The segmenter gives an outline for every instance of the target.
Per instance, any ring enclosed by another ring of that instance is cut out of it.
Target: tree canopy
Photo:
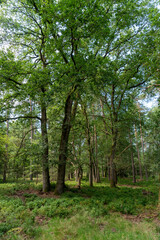
[[[64,191],[66,174],[73,175],[74,171],[80,186],[83,171],[90,180],[90,185],[93,185],[93,180],[100,181],[100,175],[108,175],[111,183],[111,187],[115,187],[117,182],[117,175],[135,174],[134,167],[138,169],[137,174],[142,176],[142,172],[147,175],[158,171],[157,162],[159,141],[158,128],[158,109],[142,114],[140,109],[135,106],[142,94],[151,94],[150,88],[159,92],[159,29],[158,21],[159,11],[155,4],[148,0],[142,1],[133,0],[117,1],[92,0],[86,1],[62,0],[58,1],[50,0],[9,0],[1,3],[0,14],[1,43],[0,62],[0,88],[1,94],[0,121],[4,131],[0,136],[0,154],[8,156],[2,162],[3,174],[11,173],[11,167],[14,175],[17,171],[17,177],[35,177],[42,174],[43,182],[43,192],[50,191],[50,174],[56,181],[56,193],[60,194]],[[149,155],[153,150],[155,157],[149,162]],[[151,136],[154,129],[155,135]],[[151,139],[155,139],[153,145]],[[42,171],[38,170],[42,166]]]

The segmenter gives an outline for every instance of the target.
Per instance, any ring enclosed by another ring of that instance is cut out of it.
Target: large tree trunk
[[[42,104],[41,111],[41,126],[42,142],[42,150],[43,148],[42,157],[42,161],[43,177],[43,192],[48,192],[50,189],[50,184],[49,169],[48,152],[49,152],[48,147],[48,141],[47,126],[47,122],[46,107],[43,105]]]
[[[56,194],[60,194],[64,192],[65,184],[65,176],[66,164],[68,152],[68,143],[71,126],[71,121],[74,119],[76,112],[78,102],[76,100],[74,106],[74,108],[73,105],[73,101],[72,96],[73,95],[69,94],[66,101],[65,106],[65,113],[63,122],[62,127],[62,132],[60,145],[59,152],[59,158],[58,169],[57,182],[55,192]],[[73,112],[71,111],[73,106]]]

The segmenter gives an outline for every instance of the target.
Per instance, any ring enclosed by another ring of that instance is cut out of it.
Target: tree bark
[[[142,125],[141,120],[140,107],[138,102],[138,108],[140,123],[140,127],[141,141],[142,150],[143,158],[143,162],[145,167],[143,168],[145,168],[145,172],[146,180],[148,180],[148,175],[147,168],[145,162],[144,147],[144,142],[143,138]]]
[[[48,155],[49,151],[48,146],[48,142],[47,125],[47,119],[46,108],[43,104],[41,107],[41,126],[42,142],[42,163],[43,179],[43,192],[48,192],[50,189],[50,183],[49,170],[49,166]]]
[[[95,179],[96,183],[100,183],[100,177],[99,166],[98,157],[98,153],[97,138],[97,134],[96,125],[94,125],[94,137],[95,151]]]
[[[109,165],[108,163],[109,169],[109,174],[108,174],[110,182],[110,187],[116,187],[117,181],[117,176],[116,169],[114,161],[116,148],[117,142],[117,136],[118,132],[115,126],[116,126],[117,122],[117,113],[115,112],[114,99],[114,86],[112,86],[112,94],[111,103],[112,111],[113,116],[111,118],[112,128],[112,134],[111,132],[112,138],[112,142],[111,153],[109,159]],[[107,128],[106,124],[104,111],[102,99],[100,102],[101,106],[103,119],[104,125],[106,136],[107,140],[108,139],[108,135],[110,135],[110,134]],[[112,118],[113,117],[113,120]]]
[[[87,108],[83,105],[82,107],[85,118],[86,128],[86,134],[88,147],[89,157],[89,184],[92,188],[93,184],[93,150],[91,144],[90,128],[89,121],[86,109]]]
[[[105,118],[104,108],[103,104],[102,99],[100,99],[100,103],[102,111],[102,115],[103,119],[104,127],[106,138],[107,142],[108,141],[108,137],[110,134],[108,130]],[[107,162],[108,176],[109,182],[111,180],[111,176],[110,175],[111,171],[110,166],[110,160],[107,156]],[[105,169],[105,176],[104,174],[105,178],[107,174],[106,173],[106,166]]]
[[[140,180],[143,180],[142,169],[141,161],[140,156],[138,144],[137,132],[136,127],[135,125],[135,131],[136,143],[137,151],[139,164],[139,168]]]
[[[33,171],[32,166],[33,162],[32,161],[32,156],[30,159],[30,181],[33,181],[33,174],[32,169]],[[33,119],[31,119],[31,126],[30,124],[31,128],[31,143],[32,145],[33,137],[33,130],[34,132],[33,127]],[[32,116],[32,102],[30,98],[30,112]]]
[[[8,159],[7,152],[4,160],[3,173],[3,182],[6,182],[7,168],[7,163]]]
[[[8,146],[7,142],[5,148],[6,146],[6,152],[4,160],[3,177],[3,182],[6,182],[7,169],[8,157]],[[7,119],[7,129],[6,134],[8,138],[9,132],[9,122]],[[8,142],[8,139],[7,140]]]
[[[160,209],[160,188],[159,186],[159,190],[158,201],[158,206]],[[160,172],[159,174],[159,184],[160,182]]]
[[[73,103],[72,94],[69,94],[66,101],[65,106],[65,113],[63,122],[62,127],[62,131],[60,144],[59,153],[59,158],[58,169],[57,182],[55,192],[57,194],[61,194],[64,192],[65,184],[65,176],[66,164],[68,152],[68,144],[69,136],[71,128],[71,121],[74,119],[76,112],[78,102],[76,100],[74,106],[74,108],[73,105]],[[73,106],[73,112],[71,111]]]
[[[117,178],[116,167],[114,162],[116,149],[117,141],[117,136],[118,132],[117,130],[113,130],[112,135],[112,145],[111,149],[110,162],[110,187],[116,187],[117,182]]]
[[[132,168],[133,182],[134,183],[136,183],[136,179],[135,168],[134,160],[132,148],[131,147],[131,156]],[[129,134],[129,138],[131,146],[132,147],[132,140],[130,135],[130,131]]]

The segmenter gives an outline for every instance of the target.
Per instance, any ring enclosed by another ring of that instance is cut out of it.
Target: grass
[[[104,240],[131,239],[135,240],[140,239],[145,239],[149,240],[158,239],[158,236],[155,231],[153,224],[149,223],[138,223],[133,224],[124,219],[117,214],[110,215],[105,217],[93,218],[89,217],[88,214],[83,213],[82,215],[76,214],[78,215],[72,216],[69,220],[65,219],[61,220],[61,219],[52,220],[48,226],[48,228],[44,227],[41,239],[45,240],[49,240],[54,239],[52,240],[70,239],[75,240],[73,239],[93,240],[91,239],[98,240]]]
[[[96,240],[103,239],[108,240],[121,239],[132,240],[130,239],[151,240],[160,240],[160,215],[157,208],[158,200],[158,193],[159,185],[156,180],[151,180],[147,182],[139,182],[135,184],[133,189],[130,179],[120,179],[120,185],[115,189],[111,189],[104,179],[101,184],[97,184],[92,188],[89,187],[88,182],[83,181],[81,190],[75,188],[76,183],[73,181],[67,181],[67,191],[59,197],[55,196],[53,192],[46,194],[42,194],[41,189],[42,185],[29,182],[25,183],[21,182],[17,183],[12,183],[0,184],[0,239],[6,240],[19,239],[38,239],[55,240],[78,239],[87,240],[91,239]],[[54,190],[54,183],[52,186]]]

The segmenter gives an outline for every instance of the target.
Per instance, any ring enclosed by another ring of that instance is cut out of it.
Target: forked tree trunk
[[[47,122],[46,107],[43,105],[42,104],[41,111],[41,126],[42,142],[42,163],[43,179],[43,192],[48,192],[50,189],[50,184],[49,169],[48,152],[49,152],[48,147],[48,141],[47,126]]]
[[[68,143],[71,126],[71,121],[74,119],[76,112],[78,102],[76,100],[74,106],[74,108],[73,105],[73,101],[72,96],[73,95],[69,94],[66,101],[65,106],[65,113],[63,122],[62,127],[62,132],[60,145],[59,152],[59,158],[58,169],[57,182],[55,192],[56,194],[60,194],[64,192],[65,184],[65,176],[66,164],[68,152]],[[73,106],[73,112],[71,111]]]

